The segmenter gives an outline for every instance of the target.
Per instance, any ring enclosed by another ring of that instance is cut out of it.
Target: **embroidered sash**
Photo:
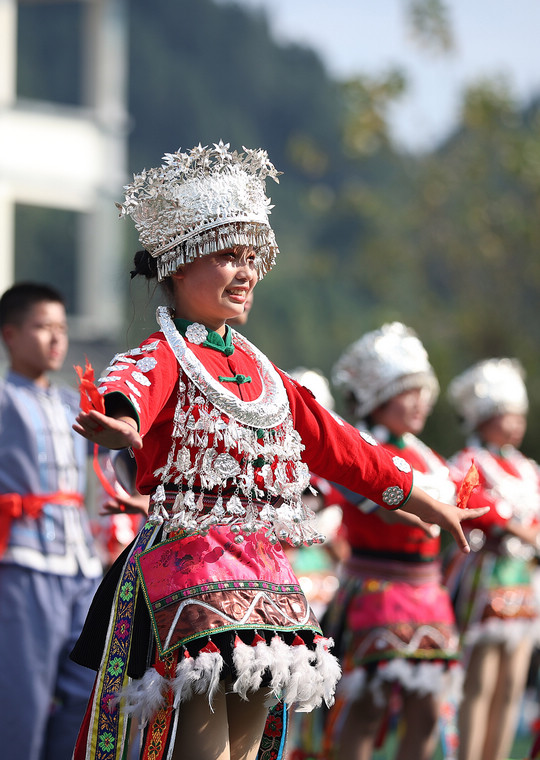
[[[93,697],[84,757],[88,760],[121,760],[128,724],[127,717],[114,702],[117,693],[128,685],[127,666],[131,644],[133,619],[139,587],[136,561],[139,554],[151,544],[160,528],[147,523],[142,529],[124,568],[115,596],[103,659],[96,681]]]

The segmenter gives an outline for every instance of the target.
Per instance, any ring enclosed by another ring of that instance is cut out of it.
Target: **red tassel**
[[[220,651],[218,647],[210,640],[209,641],[205,647],[200,650],[200,653],[220,653]]]
[[[99,393],[94,383],[94,370],[86,357],[86,362],[84,372],[80,366],[76,365],[74,367],[78,377],[80,394],[80,407],[83,412],[87,412],[94,410],[105,414],[105,407],[103,398]]]
[[[187,648],[184,650],[183,657],[185,659],[191,659],[191,656]]]
[[[234,643],[234,647],[240,646],[240,645],[244,644],[244,643],[237,633],[235,636]]]
[[[292,643],[292,646],[306,646],[305,643],[301,637],[297,634],[296,634],[295,638]]]
[[[265,643],[265,639],[257,633],[255,635],[252,643],[251,646],[254,647],[259,643],[261,642]]]
[[[315,644],[322,643],[323,648],[325,651],[329,651],[328,640],[326,637],[319,635],[315,635],[313,640]]]
[[[457,499],[457,506],[462,509],[466,508],[471,494],[474,489],[479,486],[480,482],[478,471],[473,460],[472,461],[470,467],[463,480],[459,488]]]

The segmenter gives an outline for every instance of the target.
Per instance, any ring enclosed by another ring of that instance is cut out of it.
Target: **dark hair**
[[[144,250],[140,250],[134,254],[134,269],[130,271],[131,280],[138,275],[144,276],[147,279],[152,279],[157,278],[157,261],[152,257],[148,251]]]
[[[6,290],[0,299],[0,328],[7,324],[20,324],[34,305],[38,303],[47,302],[59,303],[65,305],[64,297],[54,288],[48,285],[30,282],[21,282]]]
[[[134,254],[134,269],[130,271],[130,275],[131,279],[138,275],[145,277],[147,280],[156,279],[157,281],[157,262],[147,250],[140,250]],[[173,295],[173,287],[171,277],[166,277],[159,283],[169,297]]]

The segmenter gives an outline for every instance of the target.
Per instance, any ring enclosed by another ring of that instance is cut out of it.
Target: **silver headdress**
[[[289,373],[292,378],[303,385],[311,391],[318,402],[328,410],[332,411],[335,406],[334,399],[331,392],[330,385],[327,379],[319,370],[313,369],[308,369],[304,367],[298,367]]]
[[[448,386],[448,398],[462,419],[468,432],[472,432],[483,422],[495,416],[507,413],[526,414],[528,410],[528,398],[524,381],[525,372],[519,360],[508,358],[494,358],[479,362],[458,376]]]
[[[221,141],[210,148],[199,145],[186,153],[179,152],[164,154],[164,164],[134,176],[133,182],[125,187],[125,202],[117,205],[121,216],[131,216],[138,231],[140,243],[157,262],[159,280],[173,273],[181,266],[201,256],[238,245],[249,245],[258,253],[257,266],[261,278],[273,266],[278,250],[275,237],[267,219],[272,207],[265,191],[265,181],[268,176],[278,182],[279,173],[269,160],[266,151],[245,149],[243,154],[229,150],[230,144]]]
[[[333,368],[332,379],[336,388],[352,392],[357,404],[356,413],[360,420],[382,404],[404,391],[416,388],[426,388],[430,394],[430,405],[435,404],[439,391],[439,385],[425,349],[415,332],[401,323],[395,322],[383,325],[380,329],[368,333],[347,348]]]

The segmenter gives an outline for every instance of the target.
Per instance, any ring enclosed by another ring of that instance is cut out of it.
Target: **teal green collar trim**
[[[394,446],[399,449],[404,449],[406,446],[403,436],[396,436],[392,434],[390,434],[388,441],[388,443]]]
[[[214,331],[207,329],[208,333],[206,339],[202,344],[203,346],[214,349],[223,353],[227,356],[234,354],[234,346],[232,342],[232,333],[229,327],[226,326],[225,336],[223,337]],[[174,323],[179,332],[185,337],[187,328],[193,323],[192,321],[180,318],[174,318]]]

